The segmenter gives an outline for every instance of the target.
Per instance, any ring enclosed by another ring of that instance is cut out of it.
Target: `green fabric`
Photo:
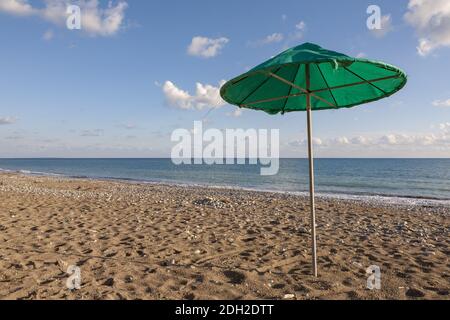
[[[317,45],[306,43],[287,50],[238,77],[227,82],[221,89],[221,96],[227,102],[241,107],[259,110],[272,114],[306,110],[306,96],[302,90],[280,80],[268,74],[272,73],[304,89],[307,89],[306,78],[306,65],[309,65],[310,79],[310,90],[315,96],[311,95],[311,110],[320,110],[342,108],[346,108],[373,101],[392,95],[403,87],[407,81],[407,76],[403,71],[393,66],[380,62],[350,57],[346,55],[324,49]],[[379,80],[371,84],[366,81]],[[269,100],[271,101],[257,102],[262,100]],[[329,102],[324,102],[321,98]]]

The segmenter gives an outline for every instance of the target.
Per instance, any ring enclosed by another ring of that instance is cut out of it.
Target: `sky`
[[[403,69],[408,75],[408,83],[404,89],[390,98],[350,109],[319,111],[313,113],[315,153],[317,157],[450,157],[450,82],[447,77],[450,66],[450,2],[446,0],[356,0],[334,1],[329,0],[301,1],[231,0],[227,1],[203,0],[144,1],[132,0],[108,1],[84,0],[0,0],[0,157],[169,157],[174,143],[169,139],[176,128],[192,129],[195,121],[203,120],[205,128],[279,129],[281,157],[306,157],[306,114],[301,112],[273,116],[228,105],[220,98],[219,89],[222,84],[288,48],[306,42],[314,42],[328,49],[355,56],[384,61]],[[67,5],[78,5],[81,9],[81,30],[67,28]],[[368,30],[368,5],[377,5],[381,10],[381,30]]]

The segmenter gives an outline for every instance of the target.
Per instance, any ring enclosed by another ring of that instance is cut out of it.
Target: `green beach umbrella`
[[[407,81],[406,74],[398,68],[381,62],[364,59],[350,57],[344,54],[324,49],[317,45],[306,43],[287,50],[263,63],[249,71],[229,81],[221,89],[221,96],[226,102],[244,108],[264,111],[270,114],[286,113],[296,111],[307,111],[308,146],[309,162],[312,247],[312,259],[313,273],[317,278],[316,238],[314,188],[314,170],[312,136],[312,111],[332,109],[347,108],[388,97],[403,88]]]

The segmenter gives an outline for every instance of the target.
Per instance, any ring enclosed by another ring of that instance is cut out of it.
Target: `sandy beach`
[[[160,185],[31,176],[3,172],[0,176],[0,299],[9,299],[418,299],[449,299],[450,284],[449,235],[450,208],[442,206],[413,206],[383,205],[356,201],[318,198],[317,205],[319,279],[310,275],[310,240],[308,199],[300,196],[226,189]],[[381,270],[381,290],[368,290],[366,268],[377,264]],[[68,277],[67,270],[71,266],[79,266],[81,273],[81,289],[69,290],[66,285]]]

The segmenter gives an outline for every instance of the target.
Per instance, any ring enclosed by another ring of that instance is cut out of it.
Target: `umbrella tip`
[[[306,42],[301,45],[303,46],[307,46],[320,47],[320,46],[314,43],[308,42]]]

